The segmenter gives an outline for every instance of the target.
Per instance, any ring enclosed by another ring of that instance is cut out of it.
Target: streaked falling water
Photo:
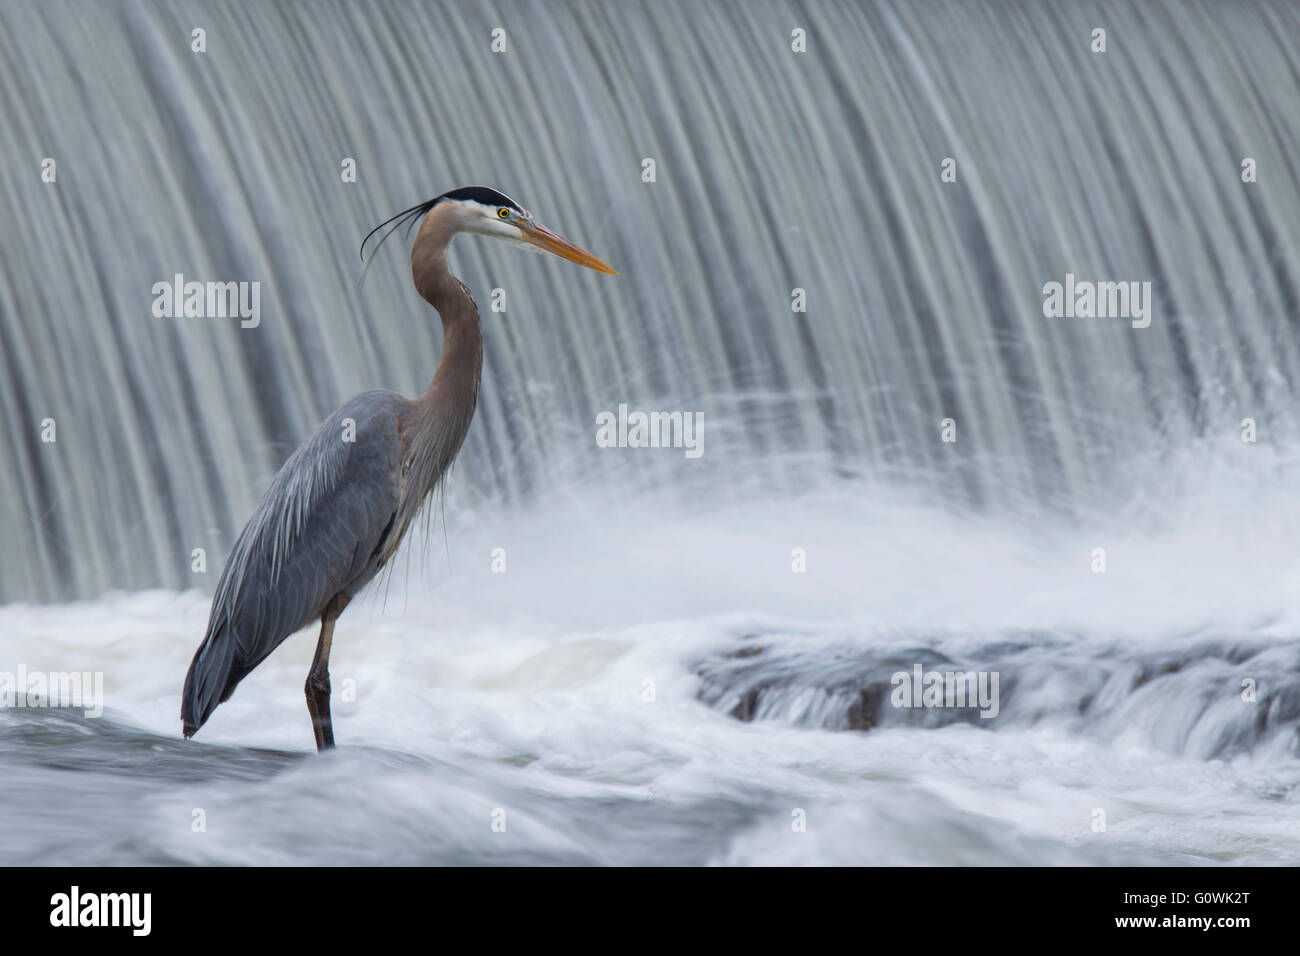
[[[538,502],[566,488],[612,498],[742,486],[799,487],[871,473],[975,505],[1081,511],[1128,497],[1122,470],[1197,440],[1239,455],[1239,420],[1255,417],[1266,442],[1294,434],[1300,246],[1300,6],[1219,4],[699,3],[381,3],[10,2],[0,5],[0,150],[5,172],[0,239],[0,411],[0,600],[93,595],[112,587],[188,586],[191,548],[222,556],[269,477],[293,446],[344,398],[370,385],[420,391],[438,354],[438,322],[410,288],[404,253],[387,248],[360,286],[357,241],[379,219],[451,186],[492,183],[624,272],[618,281],[469,239],[458,242],[452,261],[485,310],[487,356],[480,412],[452,488],[457,501]],[[594,446],[594,414],[619,404],[705,412],[706,456],[612,455]],[[1151,328],[1109,319],[1044,319],[1041,288],[1065,277],[1153,282]],[[260,281],[261,325],[243,330],[236,319],[155,319],[151,286],[180,272],[188,279]],[[938,442],[939,419],[958,421],[958,446]],[[507,312],[488,313],[489,289],[507,290]],[[1093,27],[1108,30],[1108,52],[1089,52]],[[939,182],[944,157],[957,160],[957,183]],[[808,53],[791,53],[793,28],[807,30]],[[1242,158],[1257,161],[1259,182],[1241,182]],[[40,181],[42,158],[57,160],[57,183]],[[806,289],[808,312],[791,312],[793,288]],[[191,52],[192,29],[206,30],[207,53]],[[57,422],[57,442],[39,440],[44,418]],[[507,52],[490,52],[495,27],[506,30]],[[642,159],[655,159],[657,182],[642,183]],[[359,180],[343,183],[339,164],[351,157]]]

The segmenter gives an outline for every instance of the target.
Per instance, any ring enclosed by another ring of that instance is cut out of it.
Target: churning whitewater
[[[495,541],[514,541],[504,576],[484,561],[445,560],[440,540],[424,548],[337,627],[333,676],[340,749],[315,758],[301,692],[315,637],[309,631],[287,641],[211,719],[202,750],[177,740],[175,683],[208,610],[204,593],[150,591],[55,607],[16,605],[0,609],[0,661],[25,657],[33,668],[71,665],[108,674],[106,715],[89,721],[73,710],[0,709],[0,757],[12,796],[3,806],[7,858],[75,863],[395,863],[1294,864],[1300,861],[1296,721],[1300,711],[1300,564],[1289,549],[1294,519],[1271,535],[1233,544],[1235,523],[1300,511],[1300,496],[1291,490],[1155,537],[1113,525],[1096,527],[1131,570],[1093,575],[1079,556],[1094,535],[1060,531],[1046,547],[1040,534],[916,505],[878,488],[871,501],[835,495],[781,508],[759,501],[671,520],[653,509],[595,514],[576,502],[545,516],[467,515],[446,529],[462,554],[488,554]],[[863,706],[864,691],[887,684],[900,662],[1001,673],[999,717],[983,722],[975,712]],[[803,576],[765,553],[771,535],[803,542],[812,558]],[[1259,698],[1248,704],[1237,693],[1243,677],[1256,681]],[[425,593],[426,565],[437,568],[439,585]]]

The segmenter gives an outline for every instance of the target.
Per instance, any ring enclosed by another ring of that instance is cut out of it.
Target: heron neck
[[[423,297],[437,310],[443,325],[442,347],[435,373],[421,400],[431,401],[436,397],[465,399],[471,412],[476,401],[482,364],[482,334],[477,308],[467,288],[451,274],[443,257],[440,263],[440,275],[437,282],[418,286]]]
[[[426,220],[412,249],[412,271],[417,291],[439,313],[443,327],[443,344],[437,367],[428,387],[415,403],[420,413],[419,429],[436,449],[428,465],[434,475],[440,475],[457,452],[467,432],[477,401],[482,364],[482,335],[477,309],[468,289],[451,272],[446,261],[446,249],[454,230],[432,214]]]

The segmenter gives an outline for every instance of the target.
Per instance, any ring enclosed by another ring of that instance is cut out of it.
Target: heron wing
[[[284,463],[231,551],[215,593],[206,634],[187,675],[181,714],[187,736],[199,728],[219,703],[227,699],[239,681],[289,636],[319,618],[327,603],[341,593],[352,595],[374,575],[386,537],[393,532],[401,496],[401,468],[404,451],[400,427],[401,397],[382,389],[356,396],[333,413]]]

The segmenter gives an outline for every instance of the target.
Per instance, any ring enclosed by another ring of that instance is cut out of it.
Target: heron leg
[[[321,617],[322,626],[313,662],[304,688],[318,751],[334,747],[330,709],[330,684],[328,668],[334,625],[335,621],[348,602],[348,598],[341,595],[327,606]]]

